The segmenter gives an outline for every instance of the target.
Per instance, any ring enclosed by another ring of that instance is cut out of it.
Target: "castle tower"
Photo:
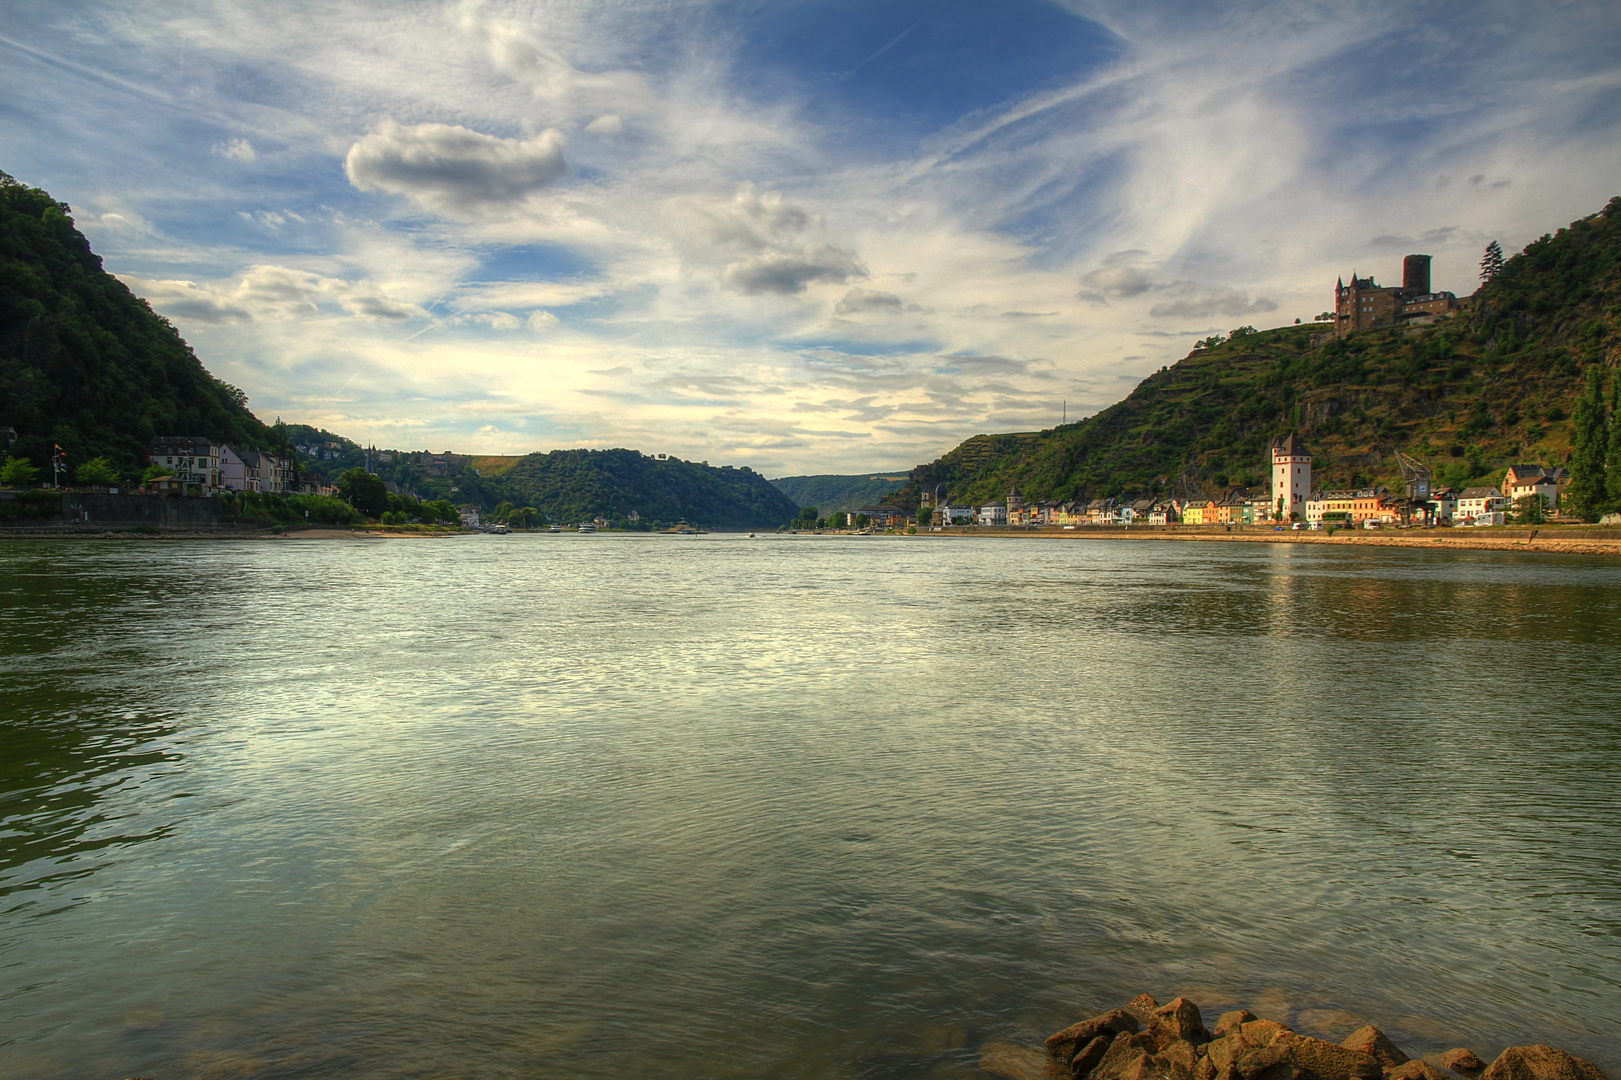
[[[1403,279],[1403,292],[1418,295],[1430,293],[1431,266],[1432,256],[1419,254],[1409,254],[1404,258]]]
[[[1313,459],[1304,444],[1294,432],[1275,440],[1271,449],[1272,463],[1271,511],[1281,521],[1289,521],[1297,514],[1302,521],[1305,516],[1305,502],[1312,489],[1311,463]]]
[[[1015,523],[1019,518],[1024,506],[1024,499],[1017,486],[1013,484],[1007,493],[1006,502],[1009,523]]]

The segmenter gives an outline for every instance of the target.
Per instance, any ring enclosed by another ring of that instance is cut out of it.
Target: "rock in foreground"
[[[1198,1006],[1182,997],[1162,1006],[1146,993],[1119,1008],[1074,1023],[1046,1039],[1045,1075],[1076,1080],[1450,1080],[1478,1075],[1480,1080],[1606,1080],[1600,1070],[1590,1062],[1544,1044],[1507,1048],[1487,1067],[1467,1048],[1452,1049],[1439,1059],[1451,1075],[1429,1062],[1412,1059],[1375,1026],[1363,1026],[1339,1044],[1297,1033],[1287,1026],[1241,1009],[1222,1014],[1213,1031],[1206,1028]],[[1034,1080],[1035,1059],[1004,1045],[988,1048],[980,1063],[983,1070],[1014,1080]]]

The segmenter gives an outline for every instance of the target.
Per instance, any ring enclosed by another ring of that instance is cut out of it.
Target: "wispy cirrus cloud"
[[[976,431],[1039,426],[1110,402],[1207,332],[1320,312],[1337,273],[1395,273],[1407,249],[1434,254],[1436,286],[1466,292],[1487,239],[1515,247],[1605,203],[1621,164],[1621,21],[1611,5],[1567,5],[1556,20],[1514,3],[1366,4],[1351,21],[1337,8],[1258,0],[1242,5],[1013,0],[997,5],[801,5],[772,10],[706,3],[521,4],[513,0],[404,5],[338,0],[296,19],[244,0],[103,5],[70,0],[0,16],[1,165],[69,202],[106,263],[180,326],[214,370],[285,416],[479,451],[622,444],[780,471],[891,468],[930,458]]]

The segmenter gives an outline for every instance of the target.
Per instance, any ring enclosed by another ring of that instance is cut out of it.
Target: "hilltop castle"
[[[1349,286],[1340,278],[1335,291],[1335,315],[1336,337],[1343,338],[1356,331],[1380,327],[1428,324],[1457,308],[1457,301],[1454,293],[1430,291],[1430,255],[1411,254],[1404,258],[1403,283],[1400,288],[1381,288],[1372,277],[1358,278],[1354,271]]]

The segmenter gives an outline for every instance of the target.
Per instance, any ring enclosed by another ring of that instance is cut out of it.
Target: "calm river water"
[[[1621,1072],[1621,564],[1594,559],[1246,544],[812,537],[512,536],[426,541],[8,541],[0,551],[0,1077],[37,1078],[973,1077],[984,1041],[1035,1042],[1064,1023],[1139,993],[1187,993],[1213,1013],[1236,1004],[1339,1038],[1357,1018],[1377,1022],[1411,1052],[1547,1040]]]

